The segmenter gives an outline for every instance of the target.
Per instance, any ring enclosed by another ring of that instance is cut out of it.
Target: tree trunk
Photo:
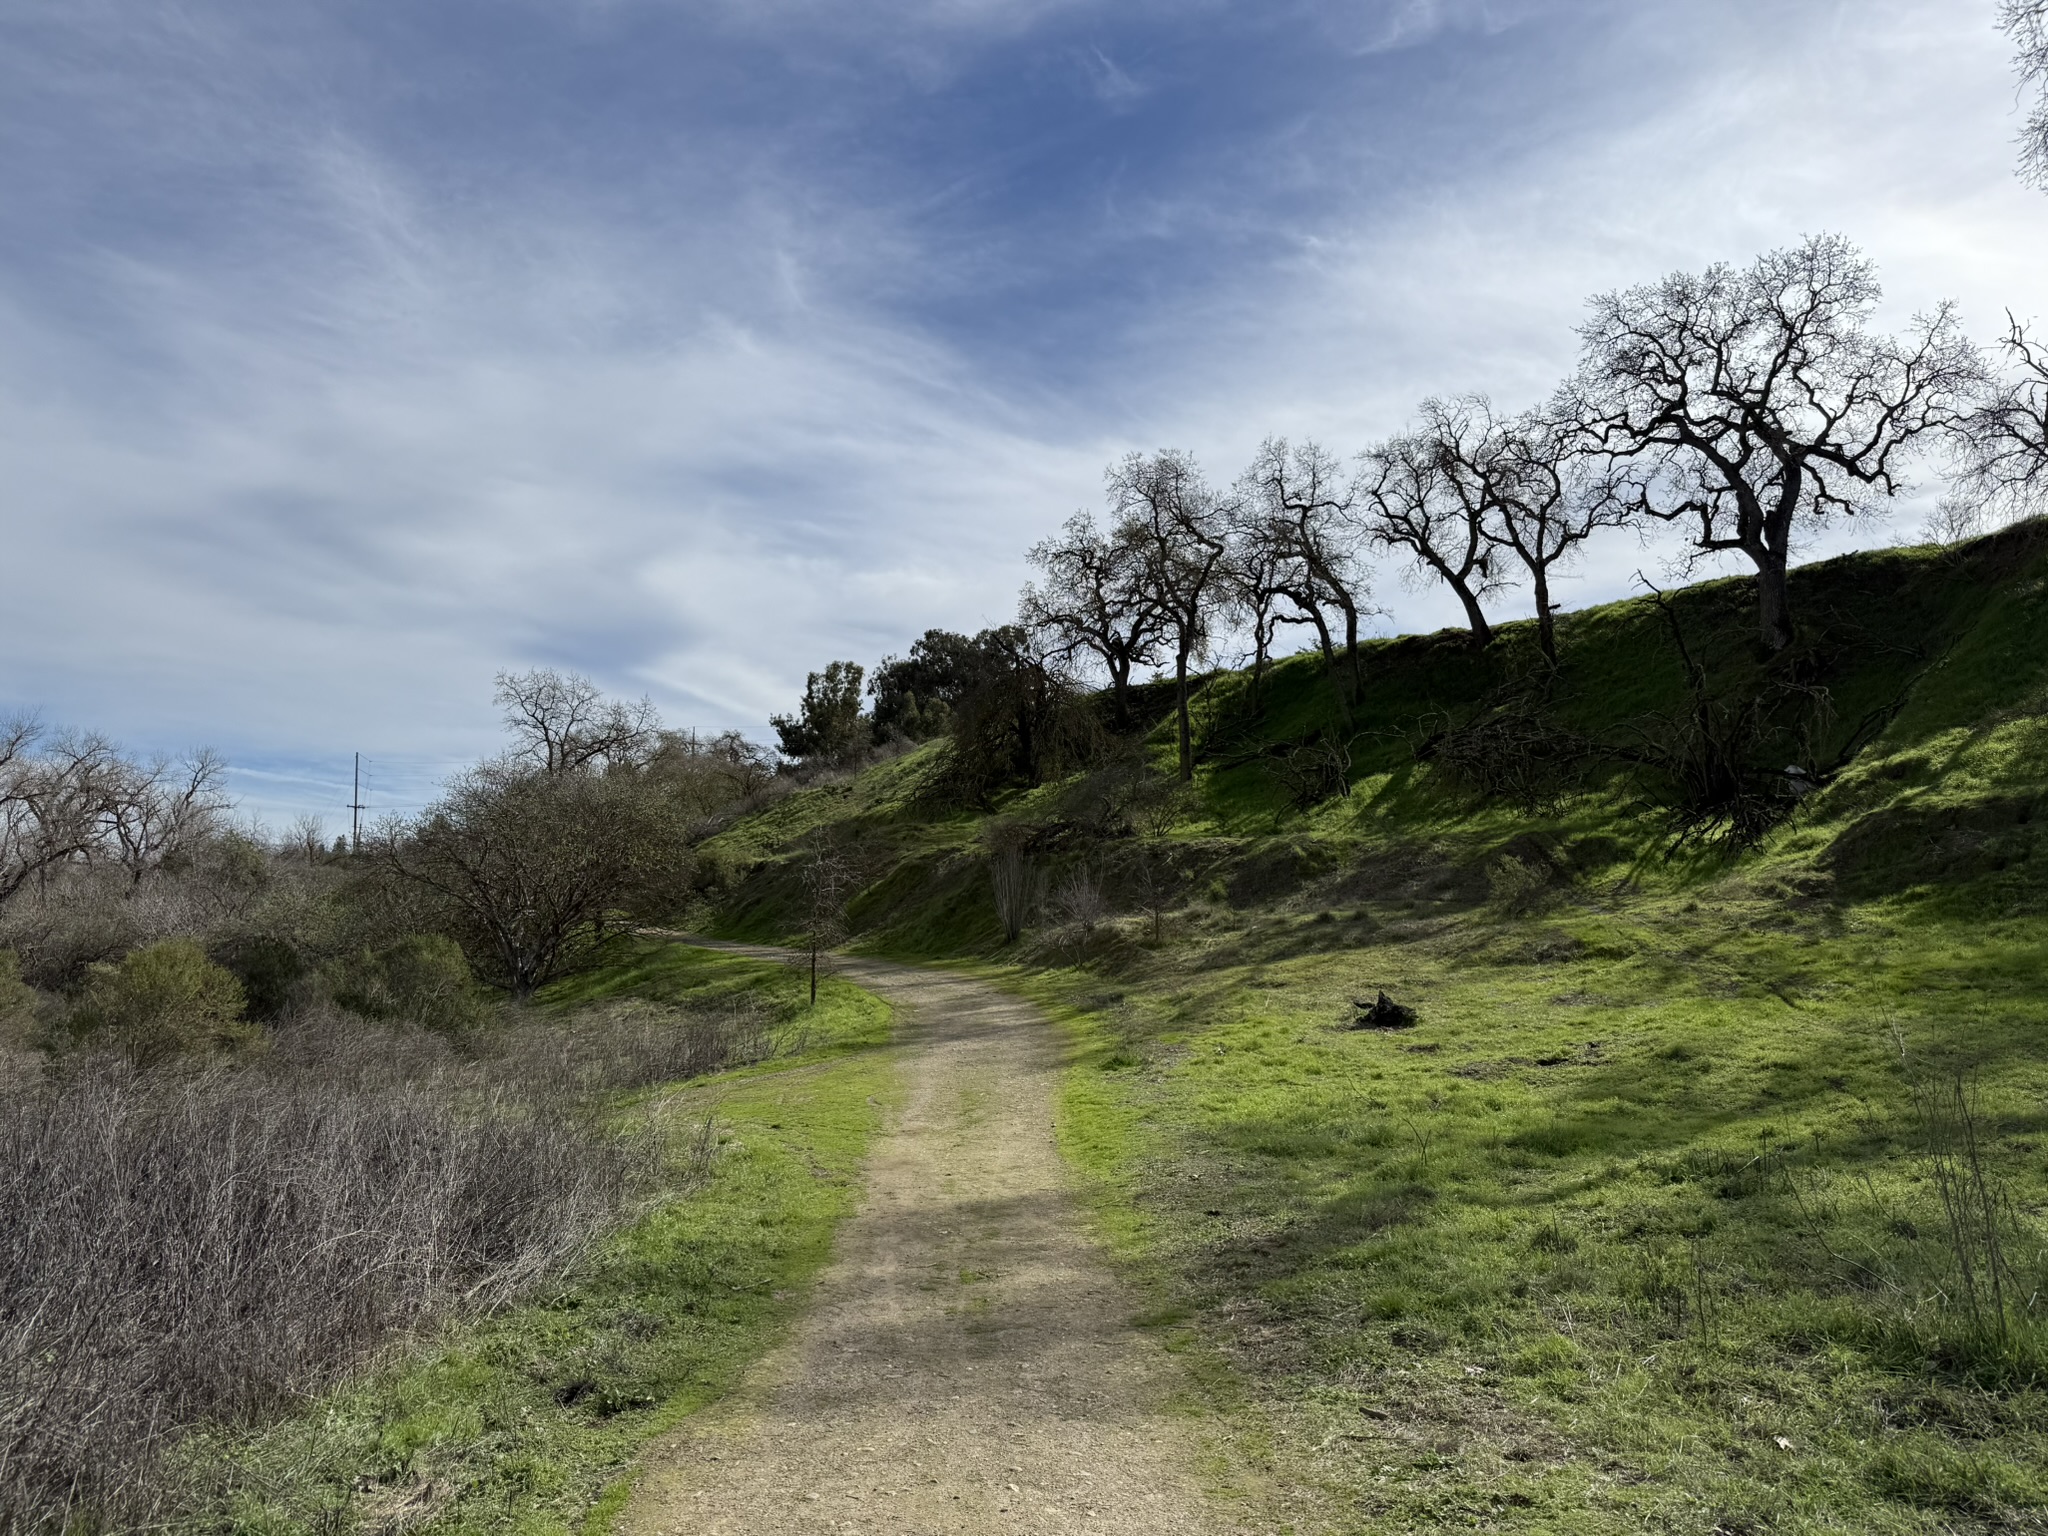
[[[1362,686],[1362,660],[1359,649],[1358,628],[1358,615],[1356,605],[1347,599],[1342,605],[1345,618],[1346,648],[1351,674],[1351,681],[1354,698]]]
[[[1538,621],[1539,644],[1543,654],[1554,669],[1557,664],[1553,611],[1551,607],[1546,568],[1532,563],[1531,570]]]
[[[1317,633],[1319,646],[1327,669],[1334,672],[1336,665],[1336,655],[1333,640],[1327,623],[1318,606],[1311,604],[1303,605]]]
[[[1764,645],[1774,653],[1781,651],[1792,642],[1793,632],[1789,604],[1786,551],[1777,549],[1768,551],[1758,563],[1759,613],[1761,637]]]
[[[1776,501],[1767,511],[1757,507],[1753,533],[1743,546],[1758,568],[1759,621],[1762,643],[1773,654],[1782,651],[1793,639],[1787,575],[1794,517],[1802,496],[1804,476],[1798,463],[1789,464]]]
[[[1252,709],[1255,716],[1260,712],[1262,683],[1270,640],[1270,633],[1261,620],[1255,620],[1254,630],[1255,644],[1255,653],[1251,692]]]
[[[1120,732],[1130,730],[1130,715],[1128,699],[1130,663],[1127,658],[1120,663],[1113,657],[1109,663],[1112,684],[1113,714],[1116,729]]]
[[[1463,581],[1453,582],[1453,587],[1466,612],[1473,650],[1483,650],[1489,646],[1493,638],[1492,629],[1477,600]]]
[[[1184,783],[1192,781],[1192,741],[1189,704],[1187,664],[1189,655],[1182,649],[1176,657],[1177,705],[1177,721],[1180,780]]]

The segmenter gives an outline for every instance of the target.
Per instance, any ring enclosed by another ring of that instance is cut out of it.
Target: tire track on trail
[[[1180,1379],[1171,1358],[1129,1321],[1138,1305],[1085,1231],[1051,1132],[1061,1052],[1052,1025],[1037,1008],[970,977],[841,956],[834,970],[897,1006],[907,1091],[903,1109],[872,1150],[863,1207],[844,1225],[806,1316],[728,1401],[699,1415],[647,1452],[641,1482],[616,1526],[626,1536],[783,1536],[787,1533],[1025,1533],[1029,1536],[1190,1536],[1234,1531],[1200,1487],[1201,1442],[1192,1419],[1166,1407]],[[776,958],[784,951],[693,940],[689,942]]]

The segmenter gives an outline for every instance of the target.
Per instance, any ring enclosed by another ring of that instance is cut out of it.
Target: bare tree
[[[1441,444],[1454,461],[1450,472],[1476,488],[1484,513],[1479,524],[1482,537],[1520,562],[1532,584],[1542,654],[1556,664],[1555,607],[1551,599],[1550,574],[1598,530],[1625,525],[1630,510],[1610,476],[1599,471],[1575,422],[1554,413],[1530,412],[1511,417],[1498,416],[1484,395],[1460,401],[1475,429]]]
[[[102,850],[110,809],[116,804],[129,769],[111,743],[95,735],[63,735],[42,747],[42,729],[31,719],[0,723],[0,905],[4,905],[32,881],[41,881],[62,865],[88,859]]]
[[[1382,547],[1407,551],[1417,572],[1450,588],[1464,608],[1473,646],[1482,650],[1494,638],[1482,601],[1506,584],[1499,551],[1485,535],[1490,508],[1488,487],[1468,467],[1485,456],[1482,444],[1491,423],[1476,411],[1471,400],[1430,399],[1422,404],[1420,426],[1367,450],[1361,457],[1360,492],[1368,535]]]
[[[1291,621],[1313,625],[1326,661],[1335,667],[1335,649],[1325,611],[1334,607],[1343,618],[1345,648],[1354,687],[1361,681],[1358,639],[1361,611],[1370,591],[1358,561],[1358,530],[1354,512],[1359,492],[1336,457],[1311,440],[1291,446],[1286,439],[1268,438],[1237,485],[1237,501],[1245,509],[1239,518],[1251,537],[1271,549],[1278,592],[1295,610]]]
[[[806,854],[803,864],[803,879],[806,902],[805,936],[809,963],[809,1006],[816,1006],[821,953],[833,949],[848,937],[847,901],[857,884],[853,862],[841,848],[822,840]]]
[[[323,822],[319,816],[309,813],[295,817],[279,841],[279,852],[286,857],[298,860],[308,865],[321,864],[328,856],[328,846],[325,840]]]
[[[516,758],[482,764],[453,780],[440,800],[415,820],[386,822],[365,847],[384,871],[427,895],[437,921],[458,939],[477,973],[522,998],[594,954],[612,912],[652,907],[680,888],[688,856],[684,829],[668,797],[653,792],[638,774],[552,773]]]
[[[1176,450],[1162,450],[1148,457],[1134,452],[1107,472],[1109,496],[1117,517],[1117,537],[1129,539],[1141,555],[1147,585],[1163,616],[1175,666],[1179,775],[1184,782],[1193,779],[1193,752],[1188,683],[1190,663],[1205,653],[1219,600],[1226,553],[1227,507],[1203,479],[1192,456]]]
[[[111,775],[103,822],[108,851],[128,877],[131,888],[139,886],[152,872],[218,830],[231,805],[224,790],[226,763],[211,749],[201,749],[178,763],[160,758],[148,763],[122,763]]]
[[[1279,610],[1286,573],[1285,528],[1276,526],[1255,503],[1241,499],[1233,508],[1219,590],[1233,625],[1243,623],[1253,640],[1251,698],[1254,711],[1260,708],[1263,680],[1276,632],[1282,623],[1296,620],[1299,616]]]
[[[2020,174],[2028,183],[2048,191],[2048,0],[2001,0],[1998,26],[2015,42],[2015,63],[2022,85],[2036,87],[2038,94],[2020,138]]]
[[[563,775],[594,763],[634,761],[652,744],[659,721],[649,700],[632,703],[607,698],[594,682],[580,674],[536,669],[521,673],[499,672],[493,701],[505,707],[504,723],[514,738],[515,752],[546,773]]]
[[[2048,346],[2030,338],[2024,325],[2008,313],[2008,333],[2000,346],[2010,367],[2007,376],[1993,385],[1982,402],[1958,425],[1952,500],[1980,526],[1987,512],[2008,519],[2048,509]]]
[[[1567,398],[1610,457],[1636,474],[1635,506],[1651,518],[1692,523],[1694,557],[1740,551],[1758,571],[1760,629],[1766,646],[1779,651],[1793,639],[1786,571],[1797,531],[1899,494],[1903,463],[1926,436],[1958,423],[1982,379],[1982,365],[1948,302],[1917,318],[1901,338],[1872,334],[1868,322],[1881,293],[1873,264],[1841,236],[1823,235],[1758,258],[1744,270],[1718,264],[1701,274],[1675,273],[1656,283],[1594,297],[1592,318],[1581,328],[1583,361]]]
[[[1058,537],[1034,545],[1027,558],[1044,574],[1043,584],[1026,585],[1020,601],[1020,620],[1027,628],[1047,635],[1058,652],[1066,657],[1085,649],[1101,661],[1110,681],[1117,728],[1130,728],[1129,689],[1133,669],[1153,663],[1168,626],[1148,581],[1143,549],[1121,529],[1104,534],[1085,511],[1069,518]]]

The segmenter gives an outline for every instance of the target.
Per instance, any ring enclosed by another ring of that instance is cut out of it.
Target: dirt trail
[[[1157,1344],[1130,1326],[1136,1306],[1082,1228],[1052,1138],[1052,1101],[1059,1065],[1054,1031],[1034,1007],[967,978],[865,960],[840,960],[835,969],[898,1006],[908,1079],[905,1108],[873,1149],[865,1207],[845,1225],[808,1317],[726,1405],[700,1416],[650,1453],[646,1475],[618,1526],[628,1536],[780,1536],[784,1533],[1109,1533],[1113,1536],[1187,1536],[1230,1529],[1199,1491],[1195,1426],[1164,1408],[1176,1371]]]

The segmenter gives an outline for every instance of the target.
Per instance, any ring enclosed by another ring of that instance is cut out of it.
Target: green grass
[[[1479,1524],[1488,1529],[1938,1531],[1962,1508],[2024,1518],[2048,1501],[2048,1392],[2038,1325],[2001,1352],[1932,1299],[1944,1256],[1891,1025],[1922,1064],[1967,1064],[1982,1085],[1994,1174],[2025,1213],[2048,1203],[2036,1138],[2048,1098],[2046,937],[2035,924],[1961,934],[1940,925],[1809,920],[1759,933],[1757,903],[1635,905],[1625,912],[1585,897],[1541,919],[1468,918],[1431,936],[1326,953],[1240,960],[1216,944],[1211,965],[1184,949],[1116,979],[1042,971],[1019,982],[1068,1008],[1078,1054],[1062,1100],[1062,1145],[1091,1183],[1110,1241],[1182,1317],[1239,1362],[1261,1407],[1247,1414],[1304,1531]],[[1381,1034],[1346,1030],[1348,996],[1380,984],[1419,1007],[1417,1028]],[[2045,1277],[2039,1239],[2017,1261],[2033,1284]],[[1570,961],[1530,962],[1531,949],[1566,939]]]
[[[218,1492],[220,1528],[265,1536],[350,1530],[419,1517],[403,1529],[437,1533],[600,1532],[630,1491],[632,1458],[650,1439],[724,1394],[783,1333],[828,1255],[836,1225],[855,1205],[864,1153],[896,1091],[885,1004],[848,983],[827,980],[801,1058],[638,1096],[627,1112],[654,1117],[671,1143],[679,1182],[568,1277],[528,1302],[397,1348],[386,1362],[287,1421],[252,1432],[217,1433],[187,1445],[185,1463]],[[753,992],[777,997],[797,980],[773,963],[649,942],[605,972],[555,989],[554,1005],[629,992],[672,1000]],[[699,1169],[692,1157],[708,1118],[716,1153]]]
[[[758,933],[792,930],[793,863],[809,840],[830,836],[866,860],[856,943],[905,958],[964,957],[1055,1008],[1074,1040],[1059,1129],[1108,1241],[1146,1291],[1147,1320],[1235,1375],[1225,1400],[1244,1455],[1263,1463],[1275,1530],[1907,1532],[2048,1528],[2048,1165],[2048,569],[2040,524],[1955,552],[1883,550],[1795,572],[1800,677],[1829,689],[1828,753],[1866,718],[1890,719],[1854,762],[1759,851],[1666,858],[1668,825],[1629,776],[1612,772],[1540,814],[1476,799],[1416,762],[1416,742],[1534,664],[1526,624],[1478,656],[1455,633],[1375,643],[1349,716],[1316,657],[1275,667],[1254,713],[1243,673],[1213,677],[1197,699],[1198,799],[1169,841],[1182,884],[1160,943],[1130,914],[1090,940],[999,945],[974,817],[920,823],[914,801],[848,787],[844,817],[821,797],[729,834],[755,857],[724,919]],[[1999,1340],[1969,1317],[1910,1086],[1959,1074],[1976,1085],[1987,1183],[2007,1202],[2009,1254],[2026,1306]],[[1566,616],[1556,711],[1570,729],[1612,740],[1685,708],[1682,673],[1655,605],[1638,600]],[[1717,690],[1739,691],[1763,678],[1748,582],[1715,582],[1672,598]],[[1352,741],[1351,792],[1303,812],[1290,807],[1265,755],[1321,733]],[[1095,779],[1014,793],[996,813],[1048,829],[1080,825]],[[1421,1015],[1412,1031],[1351,1032],[1349,1000],[1384,988]],[[1067,833],[1041,861],[1053,876],[1085,859],[1115,875],[1130,843]],[[1503,852],[1553,861],[1568,874],[1523,891],[1497,872]]]
[[[807,1008],[808,973],[781,961],[695,947],[663,939],[638,937],[621,942],[605,967],[557,981],[537,995],[537,1006],[562,1011],[616,997],[638,997],[681,1006],[702,1007],[745,998],[765,1005],[782,1019],[777,1031],[780,1055],[770,1070],[786,1070],[792,1060],[807,1060],[819,1055],[864,1050],[886,1043],[890,1033],[890,1009],[881,999],[847,983],[821,980],[818,1008]]]

